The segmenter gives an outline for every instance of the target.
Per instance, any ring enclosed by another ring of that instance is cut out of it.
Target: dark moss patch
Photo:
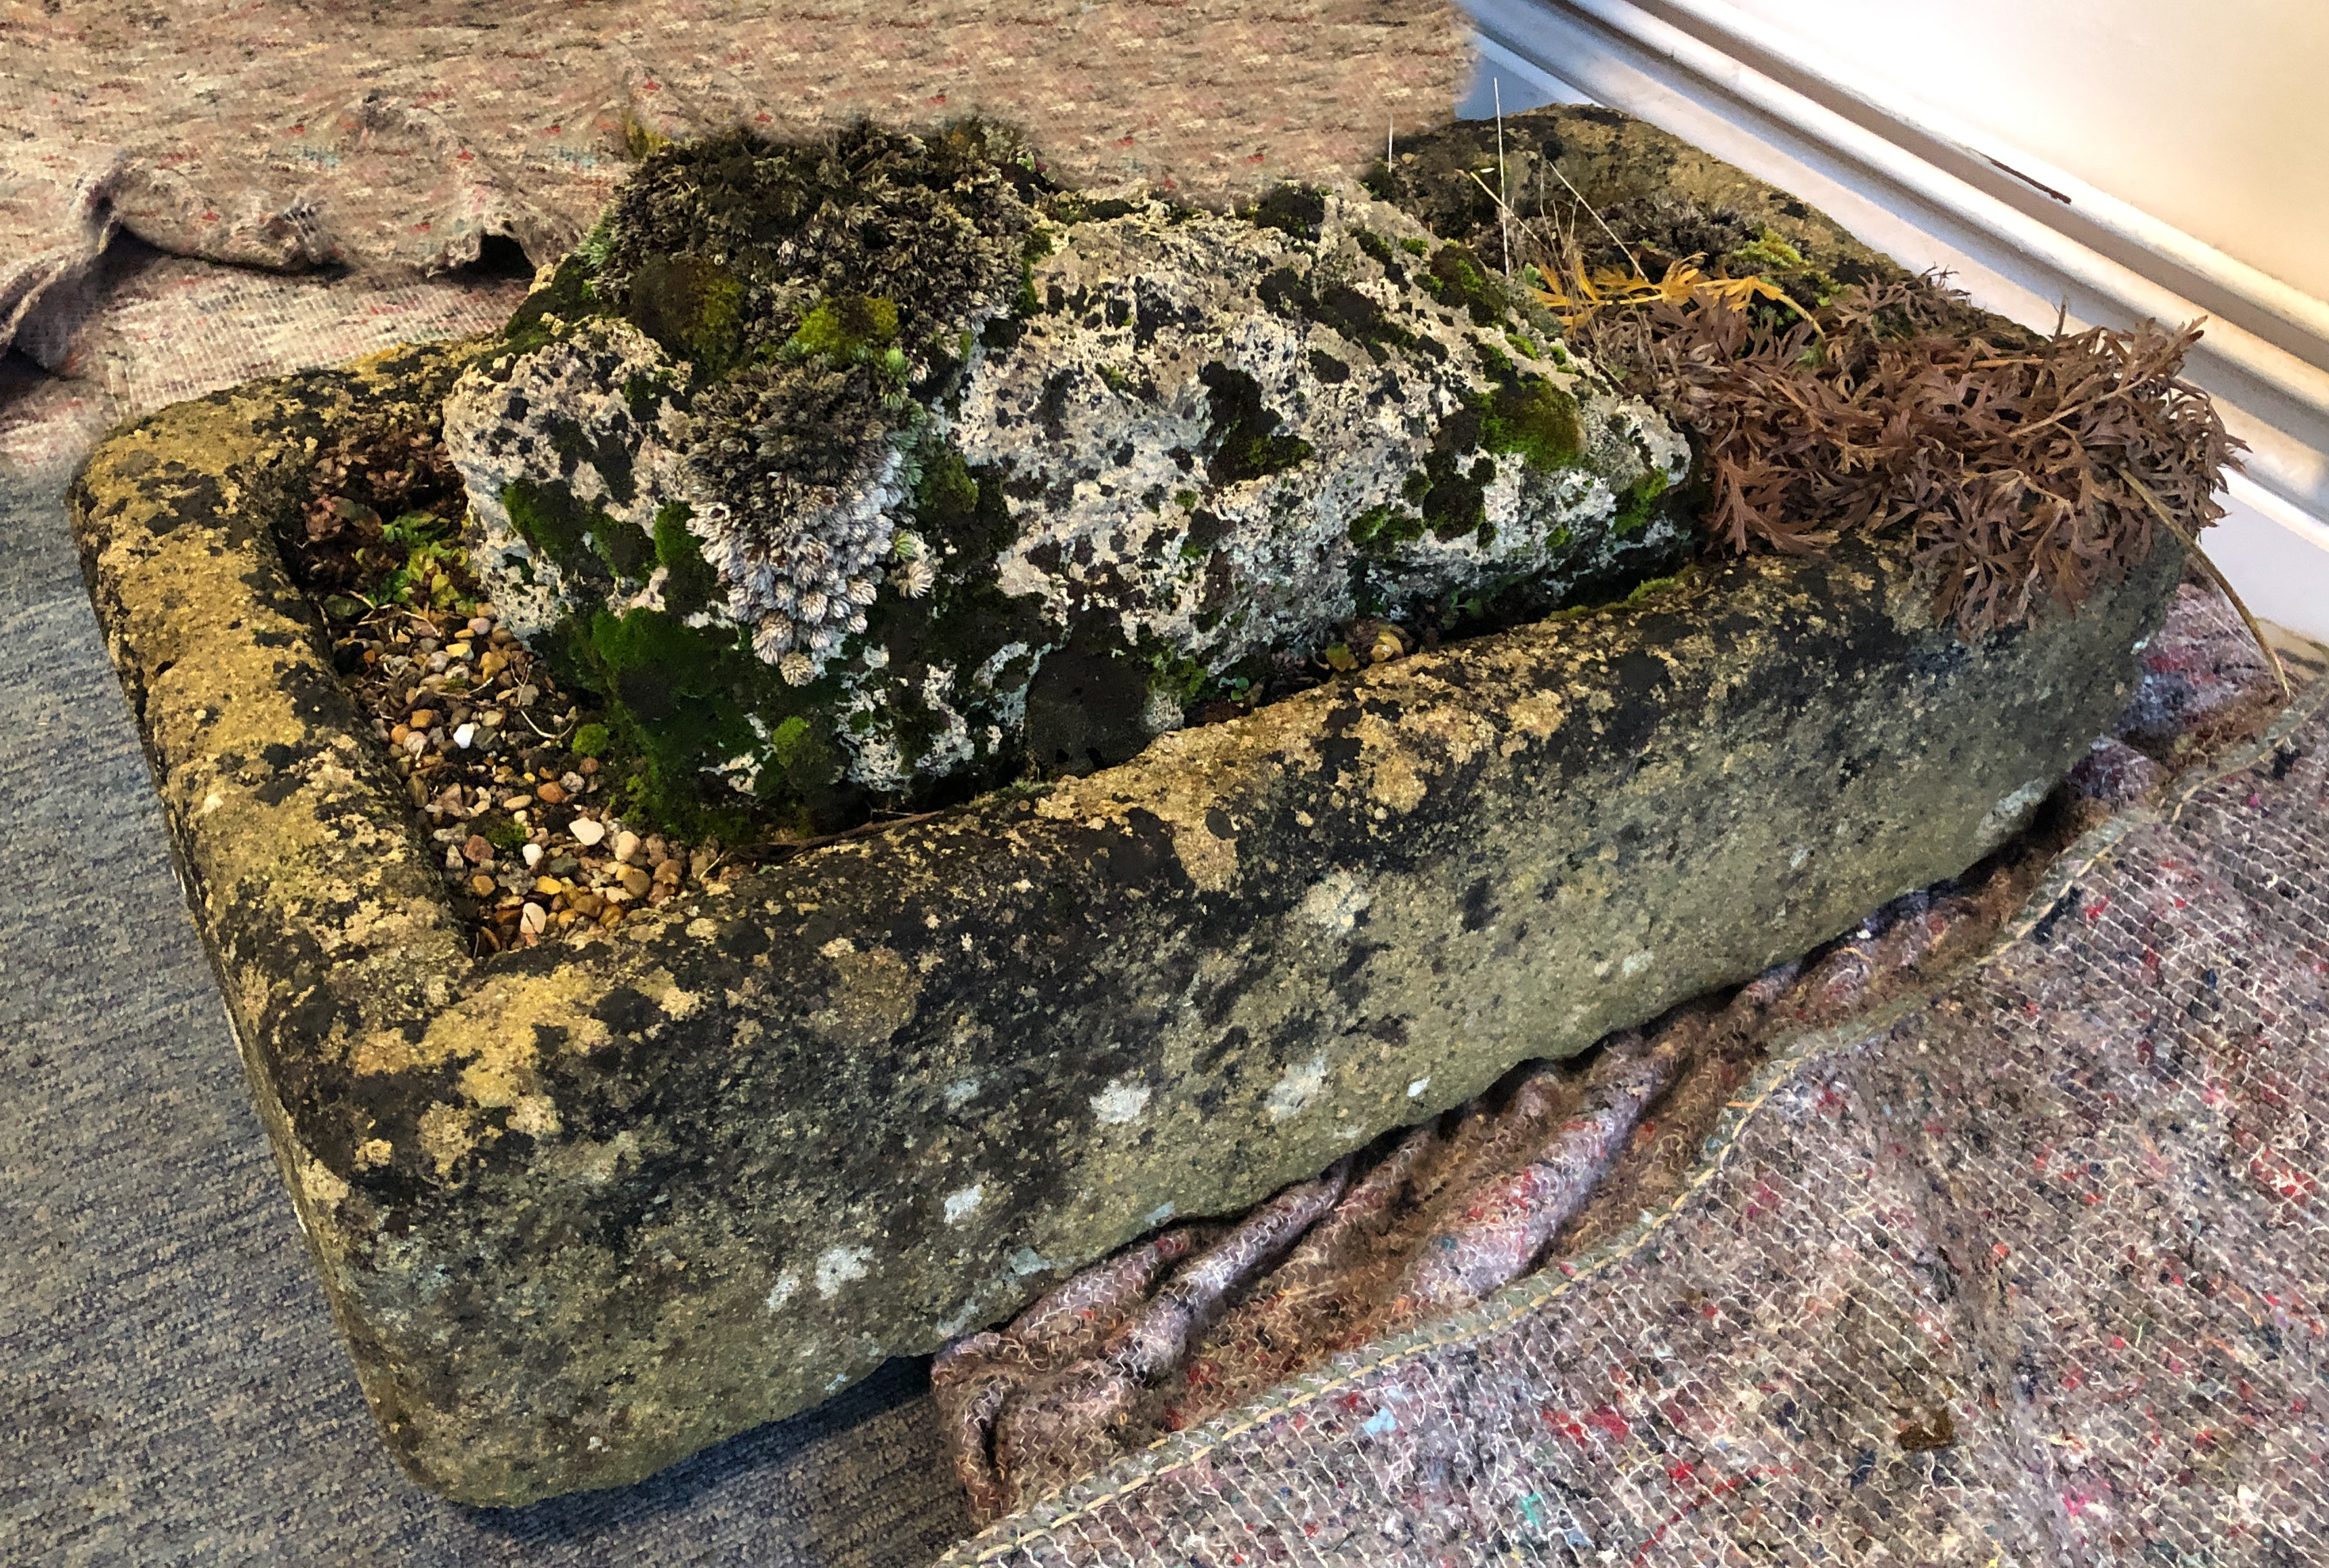
[[[1423,286],[1443,304],[1466,308],[1476,325],[1491,326],[1504,320],[1512,310],[1512,300],[1468,247],[1450,241],[1432,252]]]
[[[627,312],[629,320],[675,358],[690,361],[700,381],[717,378],[740,355],[745,343],[742,283],[725,268],[702,256],[652,255],[644,259],[632,277]]]
[[[1314,244],[1319,240],[1325,211],[1325,192],[1293,183],[1284,183],[1271,190],[1246,214],[1258,227],[1271,228]]]
[[[1215,484],[1231,484],[1279,473],[1314,456],[1314,447],[1300,437],[1278,433],[1283,417],[1263,406],[1259,382],[1249,373],[1216,361],[1202,367],[1198,377],[1208,391],[1212,455],[1209,471]]]

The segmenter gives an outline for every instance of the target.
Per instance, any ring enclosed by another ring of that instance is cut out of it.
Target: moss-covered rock
[[[1242,214],[1197,213],[1158,200],[1091,202],[1049,187],[1007,136],[973,124],[925,141],[863,127],[828,145],[782,147],[740,137],[662,149],[647,158],[594,233],[512,320],[506,351],[479,362],[448,404],[445,436],[472,495],[474,560],[519,634],[570,655],[650,761],[650,784],[666,814],[741,791],[765,807],[830,815],[853,790],[895,796],[1124,760],[1214,682],[1261,659],[1315,653],[1343,623],[1529,582],[1545,604],[1674,569],[1690,535],[1654,503],[1689,467],[1683,440],[1559,346],[1478,260],[1384,203],[1288,186]]]

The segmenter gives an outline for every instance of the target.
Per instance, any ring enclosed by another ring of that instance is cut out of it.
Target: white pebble
[[[570,824],[570,832],[576,840],[586,847],[593,847],[599,843],[605,836],[607,830],[601,822],[589,819],[578,819]]]
[[[543,848],[538,844],[528,842],[522,846],[521,853],[528,868],[532,869],[539,865],[545,854]]]
[[[526,933],[539,935],[546,927],[548,918],[546,910],[537,903],[528,902],[522,908],[520,921],[521,927]]]
[[[616,840],[613,851],[616,860],[627,864],[638,851],[642,841],[635,832],[626,830],[619,834]]]
[[[464,723],[454,730],[452,737],[456,746],[465,749],[470,746],[475,739],[477,727],[473,723]]]

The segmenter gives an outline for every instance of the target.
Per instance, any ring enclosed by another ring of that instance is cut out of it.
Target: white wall
[[[1730,0],[1736,10],[1764,21],[1863,77],[1935,107],[2003,143],[2023,150],[2315,297],[2329,301],[2329,0]]]
[[[1589,99],[1628,109],[1810,201],[1910,267],[1945,267],[1984,305],[2032,325],[2051,327],[2064,303],[2071,324],[2128,325],[2144,315],[2212,323],[2190,370],[2257,452],[2209,549],[2259,614],[2329,642],[2329,0],[1463,0],[1481,27],[1482,76],[1458,112],[1484,114],[1495,80],[1508,108]]]

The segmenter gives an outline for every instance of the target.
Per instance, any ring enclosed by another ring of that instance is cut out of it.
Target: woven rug
[[[554,259],[581,236],[636,152],[655,140],[749,126],[770,134],[809,134],[866,114],[916,127],[981,113],[1025,127],[1053,172],[1081,186],[1142,179],[1206,202],[1251,195],[1278,179],[1355,176],[1395,122],[1404,131],[1447,122],[1469,68],[1469,50],[1448,0],[1287,0],[1262,8],[1229,0],[935,0],[910,6],[889,0],[413,0],[389,6],[321,5],[293,0],[0,0],[0,347],[28,321],[24,346],[45,363],[53,351],[38,312],[71,307],[106,239],[121,230],[173,253],[252,266],[453,267],[476,258],[487,236],[507,236],[536,264]]]
[[[1986,957],[1944,987],[1788,1042],[1730,1103],[1685,1195],[1590,1253],[1509,1287],[1475,1310],[1360,1350],[1003,1522],[944,1560],[957,1564],[1342,1563],[2295,1564],[2329,1561],[2323,1463],[2329,1456],[2329,1237],[2318,1190],[2329,1142],[2329,686],[2316,681],[2266,737],[2079,840]]]

